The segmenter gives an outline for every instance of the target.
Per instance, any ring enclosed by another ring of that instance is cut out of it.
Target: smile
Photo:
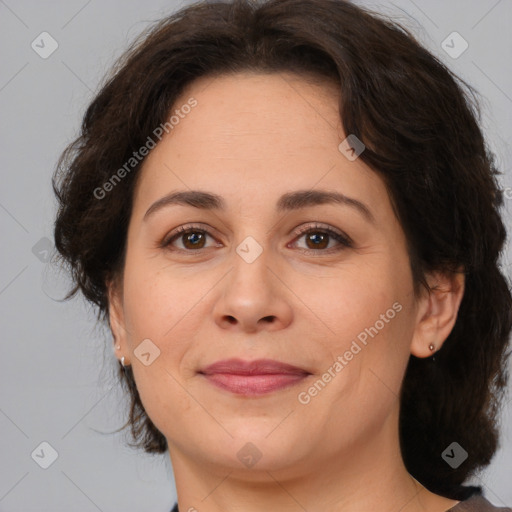
[[[217,387],[239,395],[256,396],[287,388],[300,382],[311,374],[307,371],[299,367],[277,361],[266,359],[251,361],[244,361],[240,359],[230,359],[217,362],[208,366],[199,372],[212,384]]]

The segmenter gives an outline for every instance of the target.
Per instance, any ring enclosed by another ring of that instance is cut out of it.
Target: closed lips
[[[235,395],[255,398],[279,391],[297,384],[311,374],[305,369],[275,360],[263,359],[252,361],[246,361],[239,359],[229,359],[220,361],[208,366],[199,372],[212,384],[218,388]]]
[[[309,375],[308,371],[302,368],[278,361],[267,359],[260,359],[252,361],[245,361],[241,359],[228,359],[226,360],[218,361],[206,367],[199,371],[200,374],[210,375],[218,373],[240,375],[248,376],[257,375],[287,374],[294,375]]]

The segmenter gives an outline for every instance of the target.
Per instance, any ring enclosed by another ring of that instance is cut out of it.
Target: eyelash
[[[320,233],[325,234],[339,242],[340,246],[328,249],[301,249],[302,252],[309,255],[311,254],[318,255],[319,253],[330,254],[344,249],[353,247],[353,241],[346,235],[331,228],[320,225],[320,224],[313,224],[298,228],[294,234],[294,242],[306,234],[313,233]],[[199,232],[214,238],[208,231],[198,226],[190,225],[180,226],[180,227],[168,236],[165,237],[159,245],[160,248],[172,251],[195,253],[200,253],[207,248],[193,249],[171,249],[170,246],[174,241],[185,234]]]

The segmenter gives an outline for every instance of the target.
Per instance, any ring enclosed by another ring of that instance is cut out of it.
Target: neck
[[[283,512],[313,511],[346,512],[359,512],[363,510],[378,510],[382,512],[443,512],[458,502],[433,494],[416,481],[407,471],[400,454],[398,434],[398,411],[395,411],[378,433],[369,439],[359,439],[344,450],[319,458],[314,453],[302,464],[286,469],[258,469],[258,464],[249,470],[234,466],[219,464],[207,459],[200,460],[185,453],[176,445],[169,443],[180,512],[227,512],[243,510],[247,512],[260,512],[264,510],[279,510]]]

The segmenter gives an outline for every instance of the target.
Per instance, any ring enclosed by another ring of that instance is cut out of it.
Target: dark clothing
[[[481,495],[481,488],[477,487],[468,487],[463,494],[470,495],[470,497],[452,498],[455,499],[461,499],[460,503],[445,512],[512,512],[512,508],[504,507],[495,507]],[[177,503],[171,511],[172,512],[179,512]]]
[[[457,505],[455,507],[451,508],[446,512],[512,512],[512,509],[508,507],[497,507],[493,506],[490,502],[480,495],[475,495],[467,500],[462,501]]]

